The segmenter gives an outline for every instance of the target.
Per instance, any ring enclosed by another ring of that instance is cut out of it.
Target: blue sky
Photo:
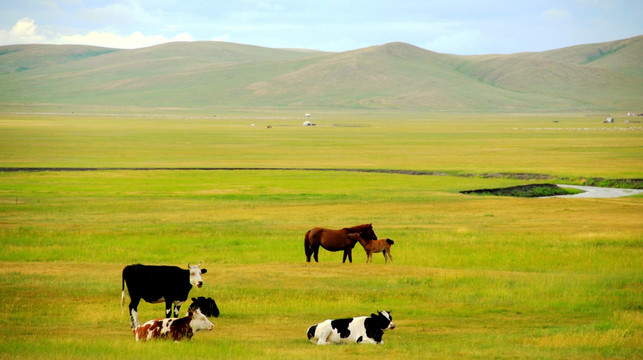
[[[205,1],[175,0],[1,0],[0,5],[0,45],[27,43],[86,44],[119,48],[139,48],[172,41],[224,41],[278,48],[303,48],[330,51],[344,51],[396,41],[406,42],[432,51],[465,55],[549,50],[568,46],[622,39],[643,34],[643,0],[438,0],[432,1],[408,0],[305,0],[297,1],[275,0],[209,0]]]

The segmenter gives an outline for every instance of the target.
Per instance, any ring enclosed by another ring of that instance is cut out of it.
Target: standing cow
[[[206,273],[207,269],[200,269],[200,265],[188,265],[188,270],[173,266],[153,266],[137,264],[127,266],[123,269],[122,276],[122,293],[121,306],[124,307],[125,297],[125,285],[126,283],[131,301],[129,305],[129,311],[131,323],[131,328],[134,329],[139,325],[137,313],[137,308],[140,301],[142,299],[149,303],[156,303],[165,302],[165,317],[168,318],[172,317],[172,305],[174,305],[174,317],[178,317],[180,307],[187,299],[189,293],[193,286],[201,288],[203,284],[203,280],[201,275]]]

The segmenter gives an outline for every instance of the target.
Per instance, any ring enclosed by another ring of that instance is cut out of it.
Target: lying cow
[[[189,306],[188,311],[194,311],[200,309],[203,314],[209,317],[218,317],[220,313],[215,301],[211,298],[206,298],[201,296],[197,298],[192,298],[193,303]]]
[[[151,303],[156,303],[165,302],[165,317],[168,318],[172,317],[172,307],[174,304],[174,310],[173,317],[178,317],[180,307],[187,299],[189,293],[193,286],[200,288],[204,284],[201,275],[206,273],[207,269],[199,269],[200,265],[192,266],[188,264],[188,269],[184,269],[174,266],[152,266],[136,264],[127,266],[123,269],[122,276],[122,293],[121,306],[124,307],[125,295],[125,285],[126,283],[130,298],[129,311],[131,323],[131,328],[134,329],[139,325],[137,313],[137,308],[141,299]]]
[[[212,330],[214,326],[212,322],[198,309],[195,311],[189,311],[186,317],[178,318],[170,318],[151,320],[143,324],[136,327],[133,331],[137,342],[144,342],[148,340],[155,340],[155,339],[179,341],[185,338],[189,340],[193,337],[194,333],[201,330]]]
[[[383,344],[382,337],[385,330],[396,328],[389,311],[378,312],[377,314],[371,314],[371,317],[366,316],[334,320],[330,319],[308,328],[307,335],[310,341],[319,345],[347,343],[360,343]]]

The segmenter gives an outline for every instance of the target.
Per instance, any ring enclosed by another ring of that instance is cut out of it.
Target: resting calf
[[[194,332],[202,330],[211,330],[214,326],[198,308],[197,310],[188,312],[187,316],[180,318],[170,318],[151,320],[143,324],[136,327],[133,331],[137,341],[143,342],[154,339],[173,340],[177,342],[185,338],[192,339]]]
[[[390,247],[395,243],[392,239],[366,240],[357,233],[354,234],[349,234],[348,236],[350,239],[358,241],[364,248],[366,252],[367,256],[367,263],[370,261],[372,264],[372,254],[374,253],[383,252],[386,264],[389,258],[393,263],[393,259],[390,251]]]

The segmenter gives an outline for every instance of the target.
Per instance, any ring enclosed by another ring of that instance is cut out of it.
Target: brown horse
[[[352,250],[358,240],[349,239],[348,234],[359,233],[365,239],[376,240],[377,236],[373,230],[372,224],[364,224],[339,230],[333,230],[317,227],[308,231],[305,236],[305,253],[307,258],[307,262],[311,262],[311,255],[314,255],[315,262],[318,262],[318,252],[320,246],[329,251],[344,251],[343,262],[345,263],[347,257],[352,264]]]

